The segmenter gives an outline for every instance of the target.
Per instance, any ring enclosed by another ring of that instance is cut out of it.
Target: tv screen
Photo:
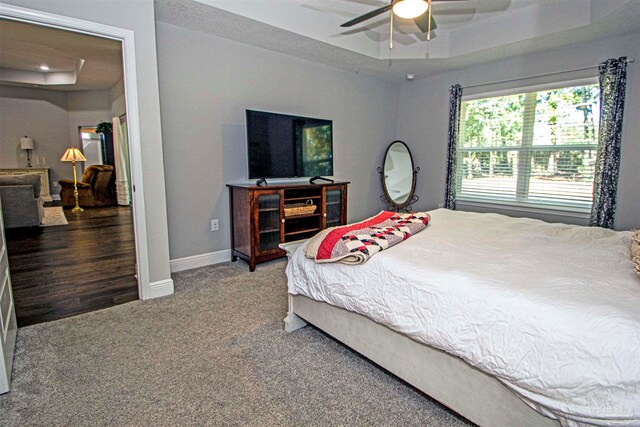
[[[332,121],[320,119],[249,110],[246,110],[246,116],[248,152],[249,179],[264,178],[281,178],[327,176],[333,176],[332,130]]]

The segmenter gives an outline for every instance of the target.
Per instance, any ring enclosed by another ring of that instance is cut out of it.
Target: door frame
[[[16,6],[0,3],[0,18],[54,28],[120,41],[122,46],[123,66],[123,74],[129,138],[129,151],[133,207],[134,232],[139,299],[146,299],[155,297],[157,293],[151,289],[150,283],[144,196],[143,187],[143,177],[138,96],[135,51],[134,31],[112,26]]]

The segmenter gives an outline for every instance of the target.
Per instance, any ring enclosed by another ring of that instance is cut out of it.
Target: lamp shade
[[[29,138],[25,136],[25,137],[20,138],[20,145],[21,149],[26,150],[34,149],[34,143],[32,138]]]
[[[71,147],[67,149],[63,155],[60,160],[63,161],[85,161],[87,160],[79,149],[75,147]]]

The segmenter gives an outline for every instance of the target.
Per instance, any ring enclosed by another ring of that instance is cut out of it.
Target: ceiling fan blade
[[[425,13],[413,19],[415,23],[423,33],[425,33],[429,31],[429,13]],[[431,19],[431,31],[436,30],[437,26],[432,16]]]
[[[375,10],[353,19],[341,25],[341,27],[350,27],[357,24],[365,21],[386,12],[391,10],[392,6],[391,4]]]

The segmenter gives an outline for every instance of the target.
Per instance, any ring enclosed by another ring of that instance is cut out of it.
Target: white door
[[[2,207],[0,202],[0,394],[8,392],[12,368],[17,330],[17,324],[10,280],[8,258],[4,233],[4,229],[2,217]]]

